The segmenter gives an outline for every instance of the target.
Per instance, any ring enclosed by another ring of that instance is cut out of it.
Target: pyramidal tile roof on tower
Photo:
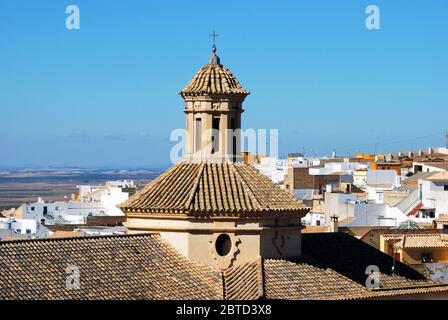
[[[249,95],[250,93],[244,89],[234,75],[226,68],[220,64],[207,64],[200,69],[180,93],[183,97],[188,96],[196,95],[219,94],[234,94]]]
[[[210,214],[250,214],[280,212],[305,213],[310,210],[300,203],[287,192],[275,184],[267,177],[258,172],[253,166],[242,162],[232,163],[185,162],[179,162],[150,183],[119,206],[126,213],[149,213]]]

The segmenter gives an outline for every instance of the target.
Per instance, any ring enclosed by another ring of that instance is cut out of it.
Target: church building
[[[208,63],[203,66],[180,93],[185,102],[187,138],[185,157],[119,206],[126,216],[127,235],[52,239],[0,241],[0,299],[224,299],[228,300],[283,299],[303,300],[318,299],[421,299],[447,298],[448,286],[428,279],[413,269],[355,238],[343,233],[301,234],[301,218],[310,210],[253,167],[242,160],[240,152],[240,134],[244,100],[249,94],[231,72],[222,65],[214,45]]]
[[[146,186],[143,190],[120,205],[127,218],[126,228],[131,232],[145,231],[157,233],[185,256],[192,260],[203,263],[213,268],[224,269],[234,266],[240,266],[260,258],[298,258],[301,254],[301,244],[300,239],[301,219],[309,210],[252,166],[243,162],[240,151],[241,116],[243,112],[243,101],[249,94],[230,71],[222,65],[213,45],[210,62],[200,69],[180,94],[185,101],[187,137],[186,157]]]

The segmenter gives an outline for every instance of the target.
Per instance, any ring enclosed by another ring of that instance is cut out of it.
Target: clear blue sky
[[[178,93],[200,67],[208,61],[211,41],[208,35],[213,29],[218,32],[217,44],[222,63],[231,70],[252,94],[246,99],[243,128],[280,128],[280,155],[295,151],[328,155],[334,147],[340,153],[360,151],[388,151],[444,144],[444,132],[447,127],[448,87],[448,4],[447,0],[387,1],[340,0],[286,1],[136,1],[102,1],[98,0],[48,1],[1,0],[0,8],[0,166],[134,166],[149,167],[169,165],[170,131],[184,126],[183,102]],[[365,7],[374,3],[381,8],[381,31],[365,29]],[[65,7],[70,4],[78,5],[81,12],[81,30],[69,31],[65,28]]]

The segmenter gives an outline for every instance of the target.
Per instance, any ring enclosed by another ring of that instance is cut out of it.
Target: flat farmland
[[[22,204],[28,202],[35,202],[39,197],[47,201],[55,201],[69,199],[73,193],[77,193],[77,186],[82,184],[95,185],[101,185],[110,180],[133,180],[140,188],[144,185],[159,175],[164,169],[137,169],[133,170],[113,169],[66,169],[62,169],[4,170],[0,170],[0,210],[11,208],[16,208]]]

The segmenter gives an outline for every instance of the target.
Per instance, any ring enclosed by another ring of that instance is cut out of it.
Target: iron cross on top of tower
[[[220,34],[216,34],[214,30],[209,36],[213,38],[213,45],[214,47],[216,43],[215,43],[217,35],[218,37],[219,35]]]
[[[218,56],[216,54],[216,44],[215,46],[216,37],[219,36],[214,30],[209,36],[213,38],[212,53],[211,57],[209,59],[209,63],[214,65],[218,65],[220,64],[220,60]]]

